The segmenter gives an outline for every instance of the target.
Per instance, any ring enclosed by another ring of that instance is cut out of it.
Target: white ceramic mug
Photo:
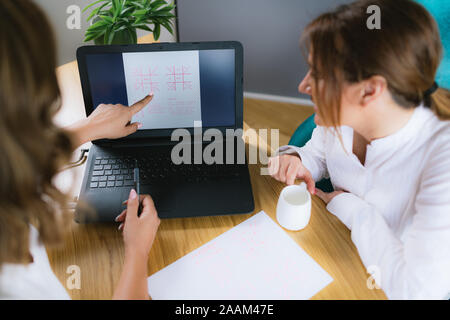
[[[281,193],[278,201],[276,215],[279,224],[286,229],[293,231],[297,231],[306,227],[309,222],[311,213],[311,196],[307,189],[307,185],[303,182],[299,185],[292,185],[284,188]]]

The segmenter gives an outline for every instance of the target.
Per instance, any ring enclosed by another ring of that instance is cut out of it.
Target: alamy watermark
[[[193,136],[188,129],[177,129],[172,132],[171,140],[178,143],[172,148],[171,155],[171,161],[176,165],[205,164],[209,165],[216,164],[246,164],[246,150],[245,143],[247,142],[249,148],[248,157],[248,164],[257,164],[268,165],[271,152],[279,149],[279,129],[260,129],[257,131],[251,128],[246,130],[238,129],[226,129],[225,132],[215,128],[208,129],[203,132],[201,121],[194,121],[194,129]],[[262,175],[269,175],[268,167],[264,167],[260,169]],[[268,143],[269,130],[270,132],[270,146]],[[194,150],[192,155],[192,145]],[[209,143],[205,146],[205,142]]]
[[[67,7],[66,12],[68,16],[66,20],[66,25],[67,29],[72,30],[81,30],[82,11],[80,6],[74,4]],[[377,30],[381,29],[381,8],[377,5],[371,5],[367,7],[366,13],[371,15],[367,19],[366,24],[368,29],[371,30],[377,29]]]
[[[381,10],[379,6],[377,5],[370,5],[367,9],[366,14],[371,14],[368,18],[366,22],[367,28],[370,30],[378,29],[377,30],[381,29]]]
[[[81,268],[77,265],[71,265],[67,267],[66,272],[69,276],[66,280],[66,287],[68,290],[72,290],[77,289],[77,290],[81,289]]]
[[[381,289],[381,270],[378,266],[374,265],[372,265],[367,268],[367,273],[371,274],[370,275],[366,282],[368,289],[372,290],[375,289]]]
[[[81,8],[77,5],[71,5],[67,7],[66,12],[68,16],[66,20],[66,25],[67,29],[72,30],[80,30],[81,28]]]

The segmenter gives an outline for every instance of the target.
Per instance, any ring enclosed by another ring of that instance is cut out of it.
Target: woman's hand
[[[329,193],[327,193],[319,189],[316,189],[316,195],[326,203],[324,204],[327,204],[336,196],[342,193],[344,193],[344,191],[336,191]]]
[[[298,155],[287,154],[279,156],[273,157],[269,159],[269,172],[273,178],[288,185],[293,185],[296,179],[303,179],[307,185],[308,190],[311,194],[315,194],[315,183],[309,170],[304,167],[300,158]]]
[[[150,94],[140,101],[129,107],[118,104],[114,105],[108,104],[101,104],[90,114],[88,118],[79,121],[68,128],[67,129],[72,135],[75,146],[79,146],[89,141],[101,139],[116,139],[124,137],[134,133],[143,125],[139,123],[131,123],[132,117],[148,105],[153,98],[153,94]]]
[[[156,235],[160,222],[153,200],[149,195],[141,195],[142,212],[138,217],[138,209],[139,205],[138,196],[134,189],[130,191],[129,199],[126,201],[127,207],[116,219],[117,222],[122,222],[118,230],[123,230],[123,234],[125,246],[125,256],[138,256],[143,259],[147,259],[149,253]]]
[[[125,246],[125,260],[120,279],[113,295],[113,299],[149,299],[147,279],[148,275],[147,270],[148,256],[157,232],[160,222],[152,198],[148,195],[140,195],[141,203],[143,208],[139,217],[138,214],[139,202],[137,192],[133,189],[130,193],[127,203],[127,209],[122,212],[115,220],[122,223],[119,228],[124,230],[123,234]]]

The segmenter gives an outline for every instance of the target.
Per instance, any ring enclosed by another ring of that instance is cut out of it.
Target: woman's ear
[[[378,76],[373,76],[367,80],[363,81],[361,91],[360,102],[362,106],[366,106],[374,101],[378,100],[378,98],[382,96],[387,88],[387,82],[385,78],[377,75]]]

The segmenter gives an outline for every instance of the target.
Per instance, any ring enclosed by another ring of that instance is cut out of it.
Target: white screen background
[[[123,60],[128,100],[128,104],[132,105],[150,93],[154,93],[154,98],[144,109],[133,117],[133,122],[139,122],[143,124],[141,130],[152,129],[194,127],[194,121],[201,121],[201,108],[199,51],[181,51],[179,52],[153,52],[123,53]]]

